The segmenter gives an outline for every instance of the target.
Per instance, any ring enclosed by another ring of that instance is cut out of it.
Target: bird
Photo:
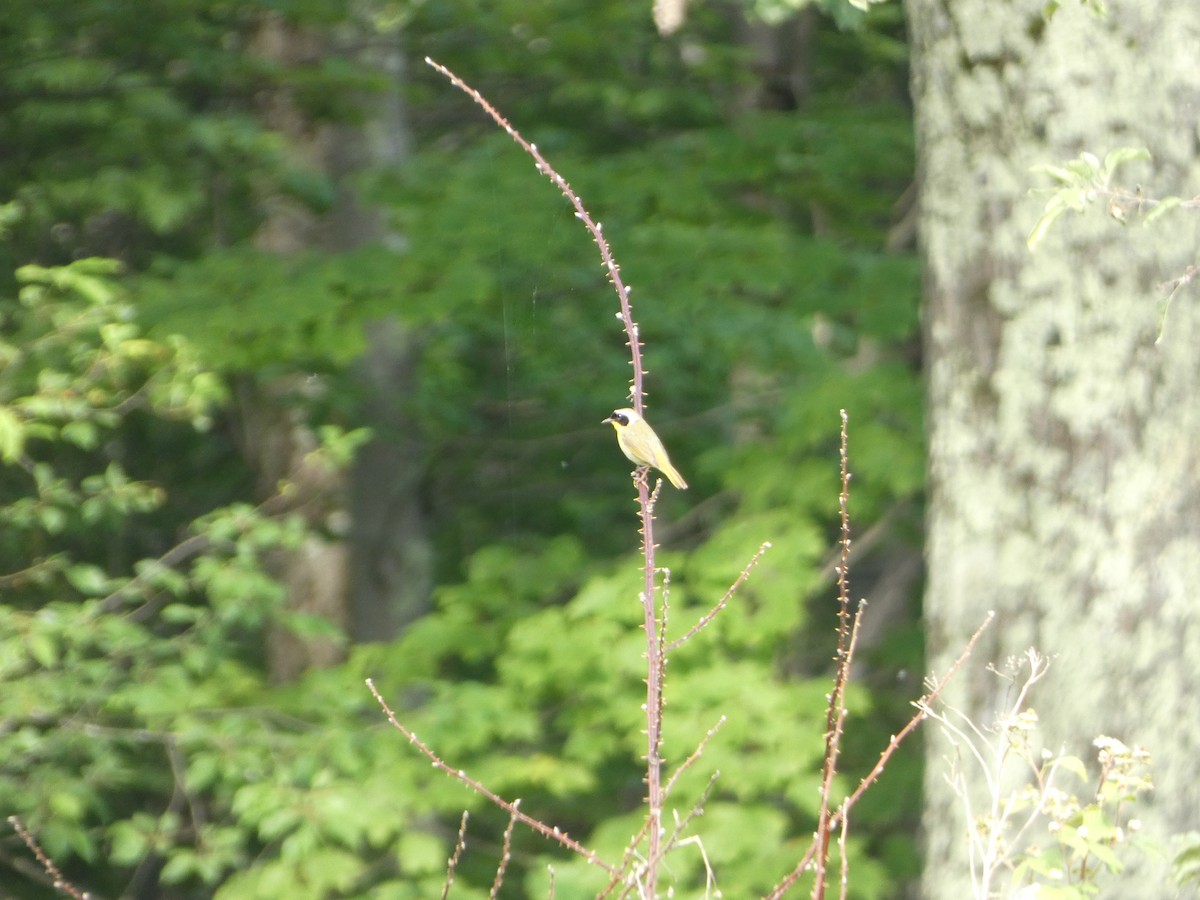
[[[601,422],[612,424],[616,433],[618,444],[625,456],[639,466],[648,466],[656,468],[666,476],[674,487],[681,490],[687,490],[688,486],[685,480],[671,463],[664,445],[646,420],[636,410],[629,408],[618,408]]]

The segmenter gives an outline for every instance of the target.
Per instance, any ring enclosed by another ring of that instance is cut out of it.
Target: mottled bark
[[[1200,584],[1200,314],[1194,294],[1176,300],[1166,341],[1155,346],[1157,286],[1200,257],[1196,213],[1180,213],[1153,227],[1122,227],[1104,215],[1103,203],[1085,215],[1065,217],[1035,254],[1024,244],[1043,203],[1028,190],[1045,183],[1029,167],[1129,145],[1149,147],[1154,163],[1128,172],[1151,192],[1190,195],[1200,191],[1196,122],[1200,109],[1200,4],[1158,0],[1113,4],[1107,21],[1067,2],[1047,23],[1042,0],[909,0],[920,175],[920,230],[926,266],[925,318],[929,393],[928,647],[930,668],[941,673],[990,608],[999,613],[987,639],[947,699],[983,726],[1004,702],[1005,685],[983,667],[1034,646],[1055,660],[1034,698],[1046,743],[1094,760],[1091,740],[1102,733],[1144,745],[1155,755],[1156,792],[1139,814],[1154,838],[1196,826],[1200,789],[1194,766],[1200,751],[1200,607],[1193,596]],[[944,782],[948,744],[932,731],[928,736],[925,898],[968,898],[965,813]],[[1162,898],[1172,895],[1160,880],[1135,867],[1103,896]]]

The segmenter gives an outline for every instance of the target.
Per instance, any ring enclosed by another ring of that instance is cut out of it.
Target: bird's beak
[[[602,420],[601,419],[601,424],[607,424],[613,421],[615,417],[614,413],[609,415],[609,416]]]

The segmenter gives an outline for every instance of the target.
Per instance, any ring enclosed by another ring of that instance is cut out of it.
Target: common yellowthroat
[[[625,456],[639,466],[649,466],[657,469],[664,474],[677,489],[686,490],[688,486],[684,479],[671,463],[664,445],[646,420],[634,410],[629,408],[621,408],[616,410],[602,422],[612,424],[616,433],[618,444]]]

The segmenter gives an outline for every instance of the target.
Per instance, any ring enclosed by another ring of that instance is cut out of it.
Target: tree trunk
[[[351,474],[352,636],[358,642],[389,640],[430,609],[432,589],[434,555],[421,498],[421,485],[425,473],[421,432],[404,401],[414,388],[420,344],[404,325],[395,320],[376,323],[369,337],[369,347],[357,370],[363,393],[363,412],[376,434],[360,452]]]
[[[301,508],[312,523],[335,538],[313,533],[301,548],[277,555],[276,564],[288,590],[289,608],[326,618],[345,634],[361,639],[385,639],[427,606],[432,563],[417,491],[419,436],[412,426],[396,427],[394,422],[402,413],[396,400],[411,384],[415,352],[411,336],[397,323],[370,329],[368,359],[359,370],[367,414],[379,434],[363,452],[351,473],[313,477],[303,457],[318,444],[302,417],[290,409],[285,397],[324,388],[310,377],[285,378],[266,385],[245,385],[239,393],[245,452],[257,470],[262,491],[270,495],[280,478],[298,482],[307,499]],[[320,218],[294,201],[277,197],[256,239],[257,247],[283,255],[317,247],[336,252],[387,238],[379,212],[361,205],[347,184],[352,175],[369,165],[397,165],[408,152],[408,134],[399,93],[401,72],[399,44],[363,25],[361,33],[348,31],[345,36],[359,62],[376,67],[390,77],[393,86],[358,100],[366,120],[361,127],[338,127],[311,123],[285,89],[265,98],[261,114],[271,127],[288,135],[291,151],[307,165],[327,172],[339,190],[330,214]],[[331,665],[341,660],[341,645],[327,639],[305,639],[279,626],[267,637],[268,666],[274,680],[290,680],[309,667]],[[257,36],[256,51],[264,57],[289,64],[312,64],[331,51],[327,35],[292,27],[279,16],[267,16]]]
[[[1044,203],[1027,192],[1048,182],[1029,168],[1124,146],[1147,146],[1153,165],[1129,171],[1152,193],[1190,196],[1200,190],[1196,121],[1200,100],[1200,4],[1158,0],[1113,5],[1103,20],[1078,3],[1067,3],[1047,22],[1041,1],[909,0],[920,178],[920,229],[926,268],[929,482],[927,626],[929,668],[942,674],[989,609],[998,616],[947,700],[982,727],[1007,703],[1007,685],[984,668],[1033,646],[1054,659],[1033,698],[1045,743],[1095,762],[1091,741],[1101,733],[1144,746],[1154,755],[1155,793],[1136,811],[1152,839],[1195,827],[1200,798],[1195,759],[1200,756],[1200,609],[1193,595],[1200,583],[1200,320],[1193,297],[1177,297],[1164,341],[1155,346],[1158,284],[1180,274],[1198,253],[1197,213],[1184,211],[1148,227],[1122,227],[1104,214],[1104,204],[1060,220],[1035,254],[1024,243]],[[966,813],[945,781],[949,743],[931,730],[926,782],[924,898],[970,898]],[[1103,896],[1159,899],[1170,895],[1161,871],[1146,864],[1104,884]],[[1086,786],[1063,784],[1089,802]]]

